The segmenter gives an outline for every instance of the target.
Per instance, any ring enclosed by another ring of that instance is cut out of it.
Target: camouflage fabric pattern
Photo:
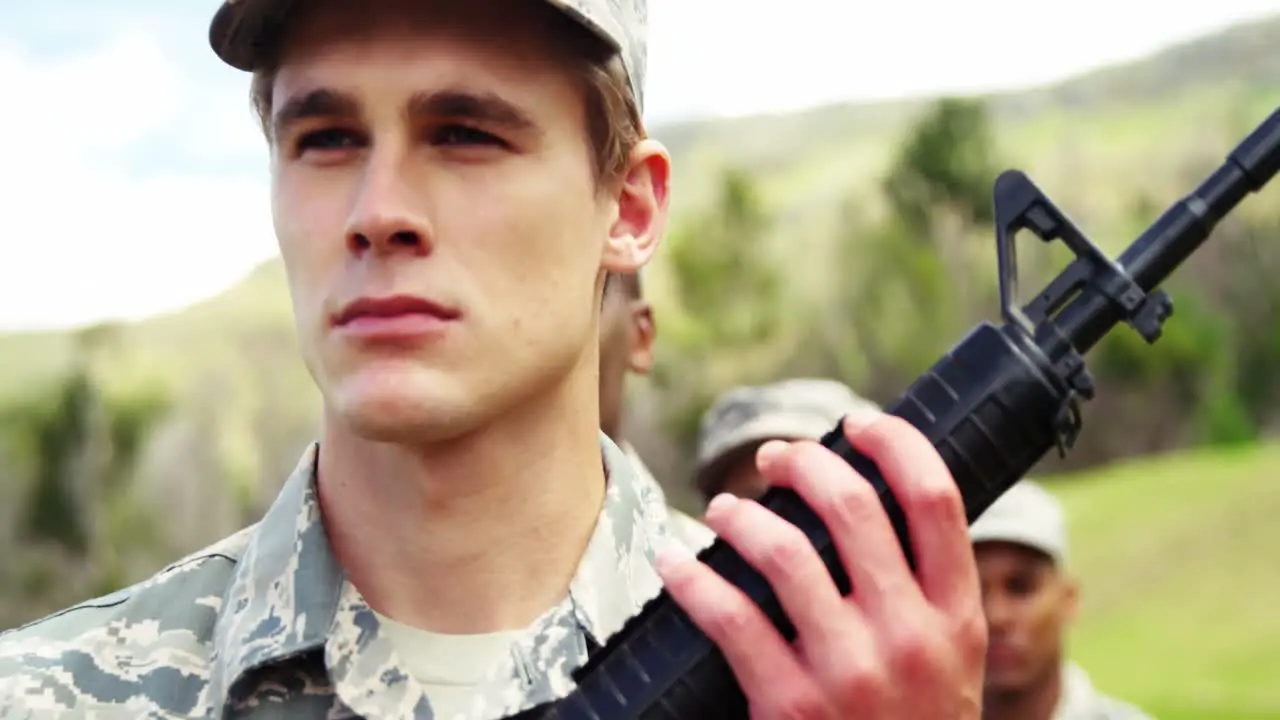
[[[643,113],[644,103],[644,91],[647,69],[647,0],[547,0],[552,4],[562,8],[581,21],[589,28],[617,46],[626,71],[637,106]]]
[[[773,439],[818,439],[836,426],[842,416],[870,417],[881,412],[876,404],[857,395],[850,387],[838,381],[819,378],[795,378],[764,385],[735,387],[721,395],[704,414],[700,425],[697,456],[697,485],[707,487],[716,465],[730,453],[747,445]]]
[[[636,103],[642,113],[644,106],[644,90],[647,68],[647,0],[545,0],[570,15],[616,48],[624,64]],[[272,32],[294,3],[284,0],[226,0],[214,16],[209,31],[210,44],[215,53],[226,63],[241,70],[253,70],[257,59],[256,49],[262,45],[264,36]]]
[[[304,717],[434,718],[421,685],[403,670],[390,641],[379,633],[379,620],[335,562],[321,523],[314,483],[316,445],[311,446],[260,523],[173,564],[146,581],[0,635],[0,718],[215,718]],[[565,599],[532,624],[480,687],[466,720],[501,718],[567,694],[573,687],[570,673],[585,661],[588,641],[601,645],[662,588],[652,560],[663,543],[674,542],[660,488],[635,473],[622,450],[600,434],[609,485],[598,522]]]
[[[655,488],[657,492],[663,493],[661,505],[667,508],[667,525],[673,538],[696,554],[712,544],[717,536],[709,527],[683,512],[668,505],[661,486],[642,459],[630,444],[623,442],[620,447],[631,463],[634,470],[642,481]]]

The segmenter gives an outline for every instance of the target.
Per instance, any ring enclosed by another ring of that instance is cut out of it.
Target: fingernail
[[[722,512],[736,504],[738,499],[734,494],[723,492],[714,497],[708,504],[707,509],[707,514]]]
[[[861,412],[859,413],[846,415],[843,420],[844,429],[847,434],[853,434],[858,433],[876,421],[879,417],[881,413],[869,412]]]
[[[757,451],[757,458],[758,466],[763,465],[767,465],[775,461],[790,444],[782,440],[769,440],[762,444]]]
[[[677,540],[672,539],[662,544],[655,552],[655,566],[660,574],[664,574],[673,569],[685,564],[694,559],[694,554],[685,546]]]

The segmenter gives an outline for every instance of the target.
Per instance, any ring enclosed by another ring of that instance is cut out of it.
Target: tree
[[[842,267],[862,270],[852,281],[836,289],[836,303],[844,309],[845,338],[834,342],[846,373],[857,367],[866,374],[867,393],[875,396],[875,387],[893,388],[894,393],[956,340],[956,333],[976,318],[970,307],[988,302],[990,293],[973,293],[972,286],[982,287],[980,277],[971,270],[973,260],[989,258],[969,241],[976,231],[988,235],[992,217],[991,188],[998,171],[995,144],[985,106],[977,100],[949,98],[938,101],[913,126],[880,186],[887,202],[887,216],[871,225],[852,213],[846,217],[842,236],[836,245],[836,261]]]
[[[694,441],[700,416],[716,394],[730,384],[767,375],[774,367],[785,316],[781,267],[768,243],[769,219],[750,176],[739,170],[727,170],[722,178],[718,201],[710,209],[688,219],[670,238],[670,269],[677,308],[673,318],[665,321],[653,380],[663,388],[668,430],[686,448]]]
[[[986,106],[979,100],[963,98],[946,98],[935,103],[913,128],[882,185],[893,213],[917,241],[926,245],[933,243],[938,210],[955,213],[967,226],[986,225],[992,221],[991,189],[999,170],[996,163],[995,142]]]
[[[694,218],[672,236],[671,261],[677,297],[695,331],[684,339],[689,349],[698,350],[711,347],[740,347],[756,345],[769,339],[778,327],[782,316],[778,300],[782,283],[777,264],[770,258],[766,240],[768,221],[753,183],[744,172],[729,169],[723,177],[719,202],[713,209]]]

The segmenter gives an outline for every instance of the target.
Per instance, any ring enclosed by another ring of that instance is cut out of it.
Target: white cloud
[[[0,113],[0,136],[7,140],[0,183],[0,248],[0,327],[32,327],[73,324],[111,317],[136,318],[185,305],[220,291],[274,251],[265,178],[208,175],[147,153],[162,137],[194,161],[245,154],[249,141],[262,146],[250,122],[243,88],[196,84],[161,50],[152,33],[128,32],[74,57],[41,63],[15,49],[0,46],[0,94],[19,109]],[[150,164],[151,173],[128,163],[129,156]]]
[[[1077,0],[1068,4],[1015,0],[840,2],[833,0],[789,0],[782,4],[757,0],[651,0],[649,103],[652,116],[766,113],[856,98],[890,98],[946,91],[981,91],[1047,82],[1103,64],[1135,58],[1165,45],[1227,24],[1280,11],[1280,0],[1216,0],[1210,3],[1154,3],[1147,0]]]

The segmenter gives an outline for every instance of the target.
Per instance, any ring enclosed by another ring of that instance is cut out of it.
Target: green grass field
[[[1280,444],[1254,448],[1190,452],[1116,465],[1099,471],[1047,480],[1048,487],[1064,501],[1072,522],[1073,564],[1082,581],[1082,613],[1071,639],[1071,654],[1092,673],[1098,687],[1137,703],[1160,720],[1246,720],[1280,717],[1280,561]]]

